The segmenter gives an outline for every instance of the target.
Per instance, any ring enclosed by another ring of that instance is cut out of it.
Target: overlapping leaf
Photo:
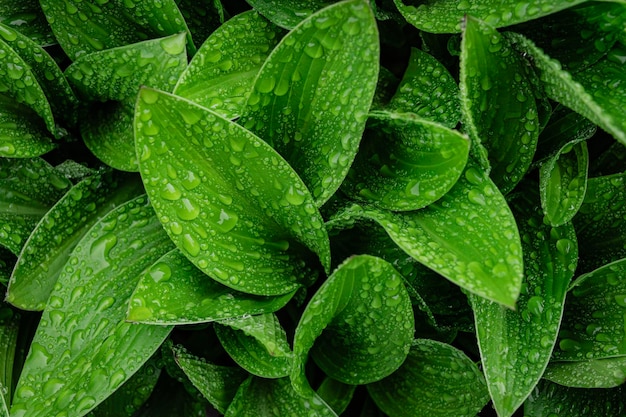
[[[540,135],[537,151],[534,159],[544,161],[551,157],[570,142],[577,142],[589,139],[597,132],[597,126],[584,117],[562,105],[558,105],[554,110],[547,125]]]
[[[37,0],[25,0],[18,2],[11,0],[2,0],[0,3],[0,23],[8,26],[21,32],[42,46],[53,44],[55,40],[52,32]]]
[[[359,0],[348,0],[328,7],[308,17],[283,39],[264,63],[244,108],[240,123],[270,144],[285,158],[301,177],[313,195],[319,207],[327,201],[340,185],[355,157],[375,90],[378,71],[379,42],[375,19],[367,3]]]
[[[285,1],[275,0],[249,0],[248,3],[261,14],[278,26],[288,29],[293,29],[304,19],[318,10],[324,7],[334,3],[334,1],[324,0],[289,0]]]
[[[355,385],[345,384],[327,376],[319,386],[316,392],[323,401],[330,406],[337,415],[341,415],[349,405],[353,397],[356,387]]]
[[[203,271],[221,283],[237,290],[259,295],[279,295],[291,292],[301,285],[310,283],[317,274],[310,265],[315,265],[314,253],[318,255],[325,270],[330,266],[328,237],[320,215],[307,189],[288,164],[269,146],[248,131],[210,111],[186,100],[150,89],[142,89],[136,110],[135,127],[136,143],[142,177],[148,193],[165,229],[184,255]]]
[[[623,384],[626,380],[626,356],[619,356],[610,358],[592,359],[577,361],[565,361],[551,362],[543,376],[546,379],[564,386],[579,388],[612,388]]]
[[[18,350],[17,344],[20,319],[20,314],[15,313],[7,304],[3,303],[0,306],[0,403],[0,415],[8,417],[7,407],[9,406],[13,394],[14,376],[16,369],[14,369],[16,349]]]
[[[40,156],[50,151],[56,147],[48,131],[44,121],[35,112],[25,105],[15,102],[12,98],[0,95],[0,157],[19,158],[31,158]]]

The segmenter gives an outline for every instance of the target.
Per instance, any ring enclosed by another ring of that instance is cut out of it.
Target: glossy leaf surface
[[[0,415],[2,415],[2,409],[6,413],[3,415],[8,417],[7,408],[10,404],[13,395],[14,377],[17,369],[15,369],[15,358],[18,347],[18,335],[20,324],[20,315],[14,311],[6,304],[2,303],[0,306],[0,398]]]
[[[48,45],[55,42],[53,35],[42,11],[38,0],[25,0],[18,2],[11,0],[2,0],[0,3],[0,21],[1,23],[19,31],[41,45]]]
[[[578,142],[586,140],[592,137],[597,132],[597,126],[590,121],[579,114],[562,105],[555,106],[555,108],[546,127],[542,131],[539,137],[539,141],[535,159],[544,161],[553,156],[562,148],[571,142]]]
[[[340,382],[329,377],[326,377],[322,382],[316,391],[316,392],[324,402],[330,406],[336,414],[341,415],[349,405],[353,397],[356,387],[356,386]]]
[[[285,1],[269,0],[246,0],[252,7],[275,24],[287,29],[293,29],[304,19],[316,11],[326,6],[333,4],[333,1],[323,0],[289,0]]]
[[[31,158],[43,155],[56,147],[56,146],[42,119],[35,112],[25,105],[17,103],[12,99],[6,96],[0,96],[0,157],[17,158]]]
[[[626,380],[626,356],[620,356],[611,358],[593,359],[578,361],[551,362],[543,376],[543,378],[561,385],[578,388],[612,388],[623,384]]]
[[[129,309],[127,317],[128,321],[152,324],[165,324],[175,325],[207,322],[229,318],[269,313],[279,310],[291,299],[293,293],[274,297],[256,296],[236,291],[212,279],[194,265],[177,249],[165,255],[143,273],[129,303]]]
[[[375,90],[378,71],[379,42],[375,19],[367,3],[359,0],[351,0],[338,3],[311,15],[285,36],[263,65],[245,106],[239,123],[273,146],[298,173],[313,195],[318,206],[326,202],[341,184],[356,154]]]
[[[245,129],[194,103],[152,89],[142,89],[136,110],[135,127],[136,143],[142,177],[149,196],[168,234],[184,255],[203,271],[221,283],[239,291],[260,295],[277,295],[289,293],[302,284],[310,283],[317,275],[305,261],[317,253],[325,269],[329,269],[330,259],[328,238],[320,215],[306,187],[284,160],[268,145]]]
[[[71,412],[67,417],[84,415],[118,388],[147,361],[169,333],[172,327],[138,325],[124,322],[128,299],[137,282],[138,274],[171,248],[171,242],[163,230],[146,198],[139,197],[115,209],[97,223],[77,245],[57,282],[44,311],[19,380],[10,414],[19,417],[48,416],[62,411]],[[70,410],[66,409],[70,403],[76,405]]]

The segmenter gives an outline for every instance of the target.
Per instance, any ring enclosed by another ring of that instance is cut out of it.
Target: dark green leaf
[[[485,406],[489,399],[484,377],[476,365],[461,351],[449,345],[426,339],[416,339],[413,344],[406,360],[397,372],[378,382],[368,385],[368,390],[378,407],[391,417],[438,416],[473,417]]]
[[[247,315],[240,318],[234,318],[220,321],[224,325],[216,325],[215,330],[222,345],[237,364],[252,374],[266,378],[278,378],[288,376],[291,364],[291,350],[287,341],[285,332],[274,314],[269,313],[256,316]]]
[[[30,38],[35,42],[43,46],[52,44],[56,42],[45,16],[42,11],[38,0],[22,0],[18,2],[11,0],[2,0],[0,3],[0,21],[1,23],[19,31]]]
[[[224,23],[228,16],[226,15],[220,0],[175,0],[180,11],[188,27],[194,41],[195,46],[199,47],[220,25]]]
[[[626,148],[622,143],[614,142],[598,156],[590,160],[589,172],[590,176],[603,176],[610,175],[626,171]]]
[[[315,261],[312,251],[318,255],[325,269],[330,267],[329,241],[321,217],[306,187],[286,162],[264,142],[243,128],[202,107],[183,99],[150,89],[142,89],[137,105],[135,123],[136,143],[142,177],[149,196],[167,232],[185,256],[203,271],[223,284],[240,291],[258,295],[279,295],[291,292],[301,285],[310,283],[317,276],[311,265]]]
[[[170,417],[174,416],[195,417],[207,417],[208,413],[207,409],[208,403],[203,399],[189,393],[184,386],[173,379],[163,372],[151,396],[138,413],[133,417]]]
[[[109,211],[144,192],[139,178],[119,173],[104,172],[85,179],[71,189],[47,212],[34,229],[21,251],[19,260],[13,272],[7,293],[7,301],[23,310],[43,310],[50,294],[69,257],[72,250],[93,225]]]
[[[256,77],[264,61],[279,41],[283,33],[281,29],[270,23],[254,11],[248,11],[232,18],[211,34],[198,51],[178,81],[174,93],[210,109],[230,119],[240,116],[242,109]]]
[[[336,2],[329,0],[246,0],[255,10],[277,25],[287,29],[294,29],[301,21],[320,9]]]
[[[355,385],[345,384],[327,376],[319,386],[316,392],[324,402],[330,406],[337,415],[341,415],[345,411],[352,399],[356,387]]]
[[[56,147],[48,131],[44,121],[31,109],[27,106],[16,102],[8,96],[0,95],[0,157],[19,158],[30,158],[40,156],[50,151]]]
[[[570,223],[555,228],[543,222],[543,213],[540,208],[537,190],[522,190],[520,196],[511,202],[520,230],[523,251],[524,281],[515,311],[470,294],[470,299],[474,312],[479,346],[486,379],[491,397],[499,416],[511,416],[522,404],[540,379],[548,363],[555,343],[564,305],[566,291],[575,270],[578,252],[575,232]]]
[[[461,105],[465,124],[471,139],[484,145],[488,152],[489,161],[492,168],[490,176],[504,195],[512,190],[525,174],[530,166],[537,145],[539,130],[537,108],[525,67],[506,40],[495,29],[482,22],[468,16],[465,23],[461,48],[460,86],[461,96]]]
[[[295,333],[293,346],[294,357],[291,378],[297,392],[306,393],[311,390],[303,370],[310,354],[319,367],[329,376],[343,383],[355,385],[375,382],[394,372],[406,358],[413,337],[414,325],[413,313],[409,296],[401,277],[392,265],[381,259],[366,254],[349,258],[325,281],[309,302],[301,317]]]
[[[581,361],[554,362],[550,363],[543,376],[546,379],[564,386],[580,388],[611,388],[616,387],[626,382],[626,356],[609,358],[593,359]]]
[[[66,412],[68,417],[79,417],[91,410],[118,388],[148,360],[169,333],[172,327],[132,324],[124,322],[126,306],[140,272],[153,263],[166,251],[171,249],[171,243],[145,197],[139,197],[113,210],[97,223],[76,246],[57,282],[44,311],[19,380],[11,410],[13,416],[48,416]]]
[[[285,36],[263,65],[243,111],[240,123],[274,147],[299,174],[320,207],[334,193],[344,179],[357,152],[375,90],[378,71],[379,49],[378,34],[374,17],[366,2],[359,0],[351,0],[338,3],[311,15]]]
[[[545,129],[540,133],[538,147],[534,159],[543,161],[552,156],[570,142],[577,142],[589,139],[596,133],[597,127],[589,120],[564,106],[558,105],[554,110]]]
[[[371,114],[369,125],[355,160],[342,187],[342,191],[355,198],[371,202],[380,207],[391,210],[414,210],[422,208],[436,201],[449,191],[459,178],[467,162],[470,144],[465,136],[436,123],[421,119],[410,113],[375,112]]]
[[[449,128],[454,128],[460,120],[459,88],[449,72],[437,59],[425,52],[412,47],[410,60],[401,82],[389,105],[389,109],[398,112],[405,112],[414,113],[426,119],[440,123]]]
[[[15,371],[15,357],[17,346],[19,326],[20,324],[20,314],[16,313],[6,303],[1,303],[0,306],[0,398],[0,415],[8,417],[8,413],[5,409],[9,406],[13,394],[12,390],[15,382],[13,379]],[[5,415],[1,414],[4,407]],[[4,399],[5,404],[1,404]]]
[[[10,251],[4,247],[0,246],[0,284],[6,286],[8,285],[9,279],[16,262],[16,256]]]
[[[279,310],[292,298],[293,293],[275,297],[256,296],[236,291],[212,279],[194,265],[177,249],[163,256],[142,275],[129,303],[128,321],[152,324],[167,324],[174,325],[206,322],[241,316],[269,313]]]

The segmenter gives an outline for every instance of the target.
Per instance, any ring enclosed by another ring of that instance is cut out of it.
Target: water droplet
[[[99,263],[100,268],[102,268],[110,265],[109,260],[110,252],[117,243],[117,239],[116,235],[109,233],[95,240],[92,244],[90,250],[90,254],[92,258]]]
[[[304,50],[305,54],[314,59],[316,59],[322,57],[324,52],[321,44],[317,42],[312,40],[305,45]]]
[[[181,192],[172,184],[171,183],[167,183],[162,188],[160,193],[161,197],[167,200],[173,201],[178,200],[181,196]]]
[[[184,250],[192,256],[197,256],[200,252],[200,245],[194,237],[189,234],[184,234],[182,240],[182,245]]]
[[[179,218],[183,220],[189,221],[193,220],[198,217],[200,212],[200,208],[194,203],[190,200],[186,198],[180,199],[180,203],[176,209],[176,212]]]
[[[171,55],[178,55],[182,53],[185,49],[185,34],[183,33],[178,35],[166,38],[161,40],[160,43],[161,46],[165,52]]]
[[[238,216],[234,213],[229,212],[223,209],[221,209],[218,222],[216,223],[219,225],[222,232],[226,233],[233,229],[236,225],[238,221]]]

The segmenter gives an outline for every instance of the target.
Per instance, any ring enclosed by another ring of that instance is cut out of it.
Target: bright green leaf
[[[278,26],[288,29],[294,29],[301,21],[320,9],[336,2],[329,0],[247,0],[248,3],[257,11]]]
[[[140,272],[153,263],[166,251],[171,250],[171,243],[145,197],[138,197],[112,211],[99,221],[76,246],[51,295],[42,316],[17,386],[11,411],[11,416],[22,417],[48,416],[66,412],[68,417],[79,417],[90,411],[119,387],[147,361],[171,331],[171,327],[149,326],[124,322],[126,306]]]
[[[378,72],[379,44],[375,19],[367,3],[361,0],[348,0],[328,7],[310,16],[284,37],[263,65],[245,106],[239,123],[273,146],[299,174],[313,195],[318,206],[326,202],[342,183],[357,152],[375,90]]]
[[[137,105],[135,123],[136,144],[142,177],[149,196],[167,232],[185,256],[204,272],[223,284],[240,291],[258,295],[279,295],[291,292],[301,285],[310,283],[318,275],[312,268],[314,252],[318,255],[325,269],[329,269],[330,259],[328,236],[321,217],[306,187],[286,162],[264,142],[243,128],[202,107],[183,99],[150,89],[142,89]]]
[[[50,294],[69,257],[71,252],[79,241],[98,220],[117,206],[144,192],[139,178],[120,173],[104,172],[87,178],[69,190],[42,218],[32,232],[21,251],[19,260],[12,274],[7,293],[7,301],[23,310],[43,310]]]
[[[52,44],[56,42],[45,16],[42,11],[38,0],[22,0],[18,2],[11,0],[2,0],[0,3],[0,23],[8,26],[13,29],[17,30],[39,44],[43,46]]]
[[[128,320],[134,322],[175,325],[207,322],[246,315],[254,315],[274,312],[283,307],[292,297],[293,293],[274,297],[256,296],[236,291],[212,279],[194,265],[177,249],[165,255],[143,273],[129,303]]]
[[[399,369],[387,378],[367,386],[368,391],[379,408],[391,417],[431,416],[436,417],[473,417],[485,406],[489,399],[484,377],[476,365],[461,351],[447,344],[427,339],[416,339],[413,343],[407,359]]]
[[[620,356],[611,358],[593,359],[578,361],[556,362],[550,363],[543,376],[546,379],[564,386],[579,388],[611,388],[616,387],[626,382],[626,356]]]
[[[45,123],[35,112],[25,105],[16,102],[11,98],[6,96],[0,95],[0,157],[19,158],[30,158],[40,156],[50,151],[56,147],[45,125]]]
[[[470,143],[466,137],[441,125],[417,117],[410,113],[375,112],[371,114],[366,134],[361,143],[359,151],[342,187],[342,191],[355,198],[371,202],[380,207],[391,210],[414,210],[422,208],[436,201],[449,191],[459,178],[467,162]]]
[[[244,104],[263,63],[283,35],[283,31],[266,20],[254,11],[248,11],[232,18],[217,29],[204,43],[181,76],[174,90],[175,94],[188,99],[212,110],[230,119],[240,116]]]
[[[323,401],[330,406],[337,415],[341,415],[349,405],[353,397],[356,387],[355,385],[345,384],[327,376],[319,386],[316,392]]]

